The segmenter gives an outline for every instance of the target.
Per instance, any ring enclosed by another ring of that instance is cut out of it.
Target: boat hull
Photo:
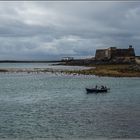
[[[100,89],[90,88],[86,88],[87,93],[105,93],[109,90],[107,89]]]

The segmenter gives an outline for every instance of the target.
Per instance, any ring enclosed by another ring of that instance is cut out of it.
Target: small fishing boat
[[[109,88],[86,88],[87,94],[90,93],[104,93],[108,92]]]

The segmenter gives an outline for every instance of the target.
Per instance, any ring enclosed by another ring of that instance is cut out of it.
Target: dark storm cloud
[[[138,56],[140,53],[139,44],[140,34],[139,30],[140,20],[140,2],[115,2],[103,1],[97,2],[92,1],[88,2],[84,1],[66,2],[61,1],[49,2],[25,2],[0,2],[0,55],[0,59],[51,59],[60,58],[64,56],[85,57],[94,56],[96,48],[101,48],[113,46],[124,47],[126,48],[130,44],[134,45]]]

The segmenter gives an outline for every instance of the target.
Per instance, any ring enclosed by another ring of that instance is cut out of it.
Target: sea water
[[[0,63],[0,69],[6,69],[13,68],[20,69],[24,69],[39,68],[45,68],[54,69],[58,70],[56,69],[61,70],[77,70],[88,69],[91,67],[79,66],[70,66],[62,65],[58,65],[58,63]]]
[[[20,139],[21,138],[25,139],[44,138],[70,139],[103,138],[140,138],[140,78],[115,78],[103,77],[89,76],[79,75],[49,74],[42,73],[38,74],[34,73],[30,74],[22,73],[1,73],[0,76],[0,138],[15,139],[15,138]],[[86,94],[85,87],[91,87],[97,85],[105,85],[111,89],[108,93],[100,94]]]

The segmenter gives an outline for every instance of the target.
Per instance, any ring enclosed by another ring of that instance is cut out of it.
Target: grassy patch
[[[130,68],[130,65],[94,65],[93,67],[95,68],[91,69],[93,68],[86,70],[70,71],[64,71],[67,73],[74,73],[78,74],[93,75],[104,76],[119,77],[140,77],[140,71],[138,70],[136,70],[132,68]]]

